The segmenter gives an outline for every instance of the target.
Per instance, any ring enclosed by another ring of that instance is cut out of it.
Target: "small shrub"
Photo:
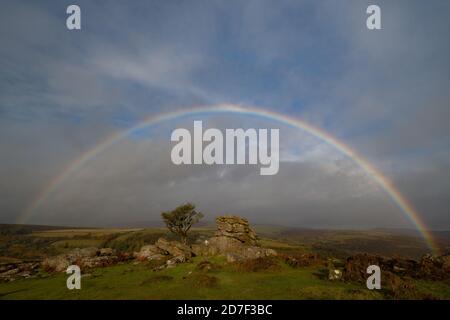
[[[147,261],[146,264],[147,267],[153,270],[156,270],[163,265],[165,265],[169,257],[164,257],[163,259],[157,260],[145,260]]]
[[[208,260],[204,260],[200,262],[199,262],[196,267],[196,270],[208,272],[209,271],[215,271],[220,269],[221,267],[221,266]]]
[[[329,269],[325,268],[321,268],[312,273],[314,274],[313,275],[322,280],[328,280],[329,276]]]
[[[210,288],[214,288],[218,286],[219,279],[217,277],[202,273],[198,273],[193,275],[189,278],[193,285],[193,286],[198,287]]]
[[[236,271],[245,272],[252,272],[265,271],[276,270],[280,267],[279,266],[277,262],[274,258],[264,257],[258,257],[260,258],[238,261],[234,262],[234,267],[238,270]]]
[[[285,263],[290,266],[294,268],[313,266],[324,265],[326,262],[323,258],[316,254],[312,253],[306,253],[302,254],[293,256],[285,256],[284,259]]]
[[[149,285],[157,283],[170,281],[174,279],[172,276],[164,275],[155,275],[146,279],[141,282],[141,285]]]

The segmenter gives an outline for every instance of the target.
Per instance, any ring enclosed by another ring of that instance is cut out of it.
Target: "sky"
[[[73,161],[112,134],[133,127],[146,117],[168,112],[224,103],[255,107],[300,119],[327,132],[362,155],[392,181],[417,210],[425,224],[432,229],[450,229],[450,83],[449,2],[437,0],[428,1],[267,1],[263,0],[231,1],[6,1],[1,2],[0,19],[0,223],[14,223],[56,177]],[[387,195],[357,164],[330,145],[303,131],[273,120],[236,114],[207,114],[183,117],[160,123],[122,139],[86,163],[62,183],[27,219],[26,223],[90,226],[130,225],[160,220],[160,213],[188,201],[193,201],[209,221],[222,214],[235,214],[247,217],[251,222],[317,228],[412,228],[411,223]],[[276,176],[260,176],[258,166],[176,166],[170,162],[170,131],[180,127],[192,129],[194,120],[202,120],[209,128],[278,128],[280,133],[281,168]],[[375,3],[381,7],[382,30],[368,30],[366,26],[366,7]],[[66,27],[66,6],[75,3],[81,7],[81,30],[69,31]]]

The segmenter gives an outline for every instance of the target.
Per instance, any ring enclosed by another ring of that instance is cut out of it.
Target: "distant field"
[[[118,234],[122,233],[133,232],[143,230],[142,228],[122,229],[117,228],[113,229],[61,229],[38,231],[34,231],[32,235],[39,237],[65,237],[86,236],[99,237],[112,234]]]
[[[282,241],[295,244],[301,244],[319,253],[342,257],[350,254],[361,253],[366,253],[387,256],[393,256],[407,258],[418,259],[425,254],[430,253],[430,250],[424,240],[417,235],[409,233],[398,233],[388,230],[363,230],[359,231],[347,230],[320,230],[298,229],[289,229],[287,228],[276,233],[267,233],[269,237]],[[450,240],[442,239],[441,243],[444,248],[450,248]]]
[[[14,259],[32,259],[57,254],[79,247],[111,247],[120,251],[138,250],[143,245],[153,243],[159,237],[176,238],[161,227],[143,228],[70,228],[48,226],[0,225],[0,261],[10,261]],[[342,258],[348,255],[362,252],[387,256],[393,256],[417,259],[430,251],[423,240],[416,233],[399,230],[371,230],[359,231],[337,230],[320,230],[293,228],[265,225],[256,225],[254,229],[261,238],[261,245],[268,246],[287,252],[295,251],[300,248],[304,251],[312,251],[328,256],[333,256]],[[190,241],[193,242],[200,238],[206,238],[214,235],[215,227],[211,226],[204,226],[200,228],[193,228],[191,234]],[[440,232],[441,242],[444,248],[450,248],[450,238],[446,232]]]
[[[171,239],[176,239],[164,228],[113,228],[109,229],[103,228],[60,228],[40,226],[10,225],[2,225],[0,232],[0,263],[6,263],[23,260],[26,261],[40,259],[50,256],[67,252],[75,248],[94,247],[110,247],[118,251],[126,251],[130,252],[137,251],[144,245],[153,243],[160,237],[165,237]],[[192,230],[190,240],[194,242],[197,238],[210,236],[213,234],[213,230],[209,228],[200,228]]]

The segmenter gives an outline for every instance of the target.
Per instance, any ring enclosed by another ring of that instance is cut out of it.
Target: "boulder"
[[[341,271],[338,269],[331,269],[329,270],[328,279],[331,281],[336,281],[341,279],[342,277],[342,271]]]
[[[166,261],[166,265],[168,268],[175,267],[177,263],[182,263],[186,262],[186,257],[181,255],[182,256],[176,256]]]
[[[177,241],[169,241],[163,238],[159,238],[155,244],[155,246],[163,252],[173,256],[183,256],[187,258],[187,259],[192,257],[192,250],[190,246],[181,243]]]
[[[17,264],[15,263],[6,263],[8,264],[4,264],[0,265],[0,274],[2,274],[12,269],[16,269],[17,268]]]
[[[208,255],[208,249],[206,245],[204,244],[195,244],[191,246],[192,252],[194,256],[204,256]]]
[[[105,267],[111,265],[112,265],[118,262],[118,258],[119,257],[111,255],[107,256],[86,257],[79,262],[80,269],[81,268],[86,268]]]
[[[67,255],[59,255],[54,257],[46,258],[43,260],[42,265],[43,269],[49,272],[61,272],[66,271],[66,269],[75,261],[71,261]]]
[[[176,241],[169,241],[163,238],[159,238],[154,244],[142,247],[140,251],[133,255],[140,260],[151,260],[169,258],[166,262],[166,267],[172,267],[179,263],[187,261],[193,256],[204,256],[221,255],[226,257],[229,262],[267,257],[277,255],[276,250],[263,248],[258,245],[256,233],[251,229],[247,220],[243,218],[235,216],[224,216],[216,218],[217,226],[217,230],[214,237],[200,242],[191,246],[186,245]]]
[[[149,256],[148,255],[147,260],[151,261],[154,260],[164,260],[167,256],[160,254],[154,254]]]
[[[177,241],[169,241],[164,238],[159,238],[153,245],[149,245],[143,246],[139,252],[135,252],[134,257],[139,260],[143,261],[166,260],[166,264],[162,267],[172,267],[179,263],[185,262],[195,255],[195,254],[190,246],[181,243]]]
[[[104,248],[100,249],[92,247],[90,248],[74,249],[69,253],[47,258],[43,260],[42,265],[45,271],[52,272],[62,272],[66,271],[67,267],[75,264],[83,268],[89,268],[110,265],[116,263],[121,259],[117,256],[112,248]]]
[[[115,252],[114,251],[112,248],[101,248],[99,252],[99,255],[102,256],[110,256],[114,255]]]
[[[244,243],[236,239],[236,238],[224,236],[218,236],[214,237],[209,240],[209,244],[207,246],[208,250],[206,250],[206,252],[212,255],[223,253],[231,252],[240,251],[244,249],[245,245]]]
[[[274,256],[271,251],[268,251],[271,249],[267,249],[258,247],[246,247],[239,251],[231,252],[227,252],[225,255],[227,262],[231,262],[247,260],[254,259],[263,258],[267,257]]]
[[[254,259],[277,255],[276,250],[263,248],[259,246],[256,233],[251,229],[247,220],[243,218],[235,216],[222,216],[217,218],[216,217],[217,229],[215,236],[194,247],[197,255],[222,255],[226,257],[228,262],[239,261],[249,259]]]
[[[275,256],[276,252],[272,249],[268,249],[254,246],[250,246],[245,248],[241,251],[241,253],[244,257],[244,259],[253,259],[271,256]]]
[[[142,249],[138,252],[135,252],[134,255],[135,258],[142,261],[149,260],[153,260],[158,257],[161,256],[168,254],[168,252],[159,248],[155,245],[146,245],[140,248]]]
[[[226,256],[227,262],[233,262],[240,261],[244,259],[243,256],[240,255],[236,253],[227,253]]]
[[[12,263],[0,266],[0,282],[10,282],[22,278],[28,278],[35,277],[39,270],[39,262],[20,262],[16,263]]]
[[[221,216],[216,218],[217,230],[215,236],[222,239],[217,241],[223,241],[223,239],[230,239],[234,239],[244,244],[251,245],[257,245],[257,237],[255,232],[250,228],[249,223],[247,219],[236,216],[227,215],[229,216]]]

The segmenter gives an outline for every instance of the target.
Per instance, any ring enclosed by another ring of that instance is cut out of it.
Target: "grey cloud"
[[[447,15],[449,4],[442,1],[378,1],[382,9],[383,31],[369,33],[365,28],[365,10],[369,1],[338,2],[334,1],[241,1],[205,3],[201,1],[168,3],[154,2],[112,3],[108,5],[79,1],[85,15],[82,33],[69,33],[64,28],[64,5],[42,2],[10,2],[4,2],[0,16],[0,157],[1,221],[13,221],[38,193],[74,159],[113,132],[128,128],[149,114],[215,102],[241,102],[263,106],[273,111],[301,117],[333,134],[365,156],[392,179],[419,210],[426,222],[433,227],[448,227],[449,187],[448,121],[449,45],[447,39],[450,26]],[[155,218],[163,211],[184,201],[196,201],[203,211],[213,215],[231,211],[271,223],[275,214],[282,222],[310,226],[385,226],[410,225],[390,200],[350,161],[311,136],[292,130],[282,140],[284,161],[277,176],[269,180],[260,177],[255,167],[175,167],[168,162],[169,145],[162,140],[172,123],[158,127],[151,145],[139,140],[122,142],[85,167],[42,207],[33,220],[38,223],[98,223]],[[223,127],[280,125],[257,119],[221,116],[208,119],[211,126]],[[190,119],[177,125],[190,125]]]

